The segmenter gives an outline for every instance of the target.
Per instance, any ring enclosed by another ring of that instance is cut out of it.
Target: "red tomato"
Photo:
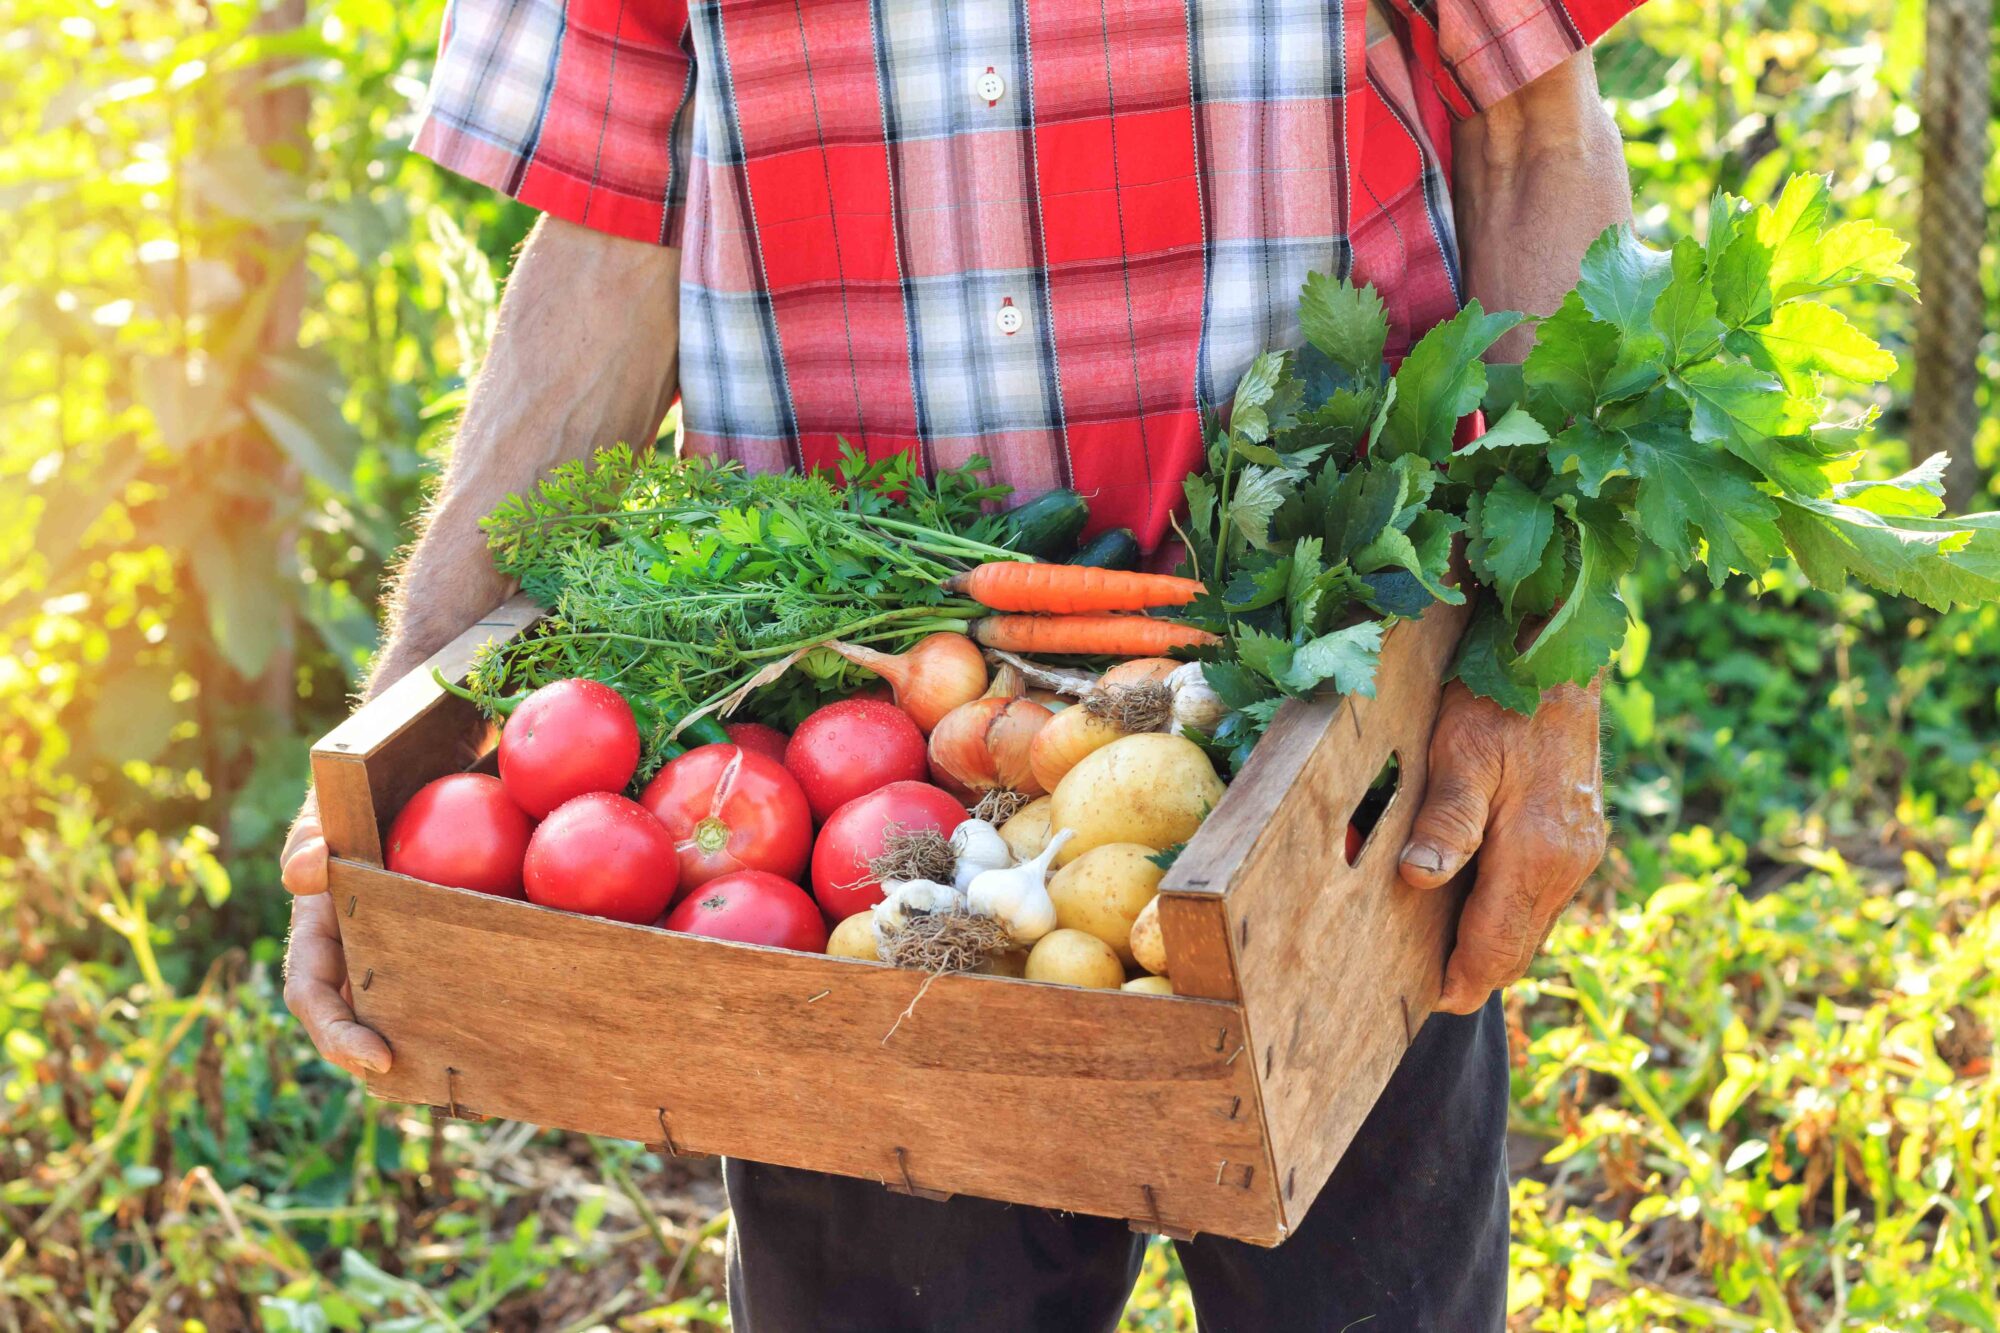
[[[1353,865],[1365,842],[1365,836],[1360,828],[1354,823],[1350,822],[1346,829],[1344,850],[1347,863]]]
[[[805,795],[780,762],[737,745],[710,744],[696,748],[668,763],[646,788],[639,802],[664,825],[678,849],[680,895],[721,875],[750,868],[796,881],[807,867],[812,843],[812,819]]]
[[[499,776],[509,795],[528,813],[541,818],[574,797],[590,792],[621,792],[631,780],[639,761],[640,737],[630,706],[614,689],[590,679],[566,679],[538,688],[517,706],[504,725],[499,744]]]
[[[801,887],[775,875],[756,870],[744,870],[720,876],[687,895],[661,923],[666,929],[721,939],[820,953],[824,952],[829,933],[818,908]]]
[[[814,894],[828,918],[837,921],[877,904],[885,895],[881,885],[869,872],[868,863],[883,852],[889,825],[896,824],[907,830],[932,829],[947,836],[968,817],[965,808],[946,791],[923,782],[897,781],[844,804],[822,828],[812,856],[812,884]]]
[[[908,716],[891,704],[879,700],[846,699],[821,707],[802,722],[788,743],[784,763],[804,790],[816,820],[824,822],[845,803],[897,781],[922,781],[928,777],[925,739]]]
[[[674,842],[660,822],[637,803],[610,792],[592,792],[573,798],[550,814],[535,831],[528,845],[524,867],[524,883],[527,899],[541,905],[632,923],[652,923],[673,899],[679,873]]]
[[[507,796],[499,779],[481,773],[458,773],[428,783],[409,800],[390,827],[385,859],[388,870],[433,883],[514,898],[523,898],[522,864],[535,822]]]
[[[749,751],[764,755],[781,764],[784,759],[788,738],[787,734],[777,728],[755,722],[730,723],[725,727],[731,741]]]

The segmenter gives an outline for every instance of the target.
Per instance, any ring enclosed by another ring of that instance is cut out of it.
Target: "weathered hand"
[[[285,998],[288,1009],[302,1022],[320,1055],[352,1073],[387,1072],[393,1060],[388,1046],[378,1034],[356,1021],[334,904],[326,891],[328,854],[314,802],[309,800],[290,833],[281,856],[281,875],[285,888],[294,895],[292,930],[287,948]]]
[[[1462,1014],[1475,1012],[1494,990],[1523,976],[1550,929],[1604,854],[1607,832],[1602,803],[1598,687],[1563,686],[1549,692],[1532,719],[1509,711],[1454,681],[1447,688],[1430,744],[1428,789],[1400,861],[1401,876],[1413,888],[1443,887],[1478,851],[1477,879],[1462,911],[1437,1010]]]

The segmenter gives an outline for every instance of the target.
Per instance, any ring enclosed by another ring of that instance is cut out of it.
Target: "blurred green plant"
[[[199,818],[215,832],[224,861],[263,856],[304,791],[303,739],[340,712],[372,649],[382,568],[403,539],[445,403],[483,344],[494,301],[493,261],[463,238],[478,229],[495,245],[522,228],[512,206],[456,188],[405,154],[413,104],[435,45],[436,8],[369,1],[224,0],[82,7],[29,0],[0,51],[0,192],[7,218],[0,273],[0,488],[23,501],[0,509],[0,831],[22,829],[45,794],[84,790],[117,822],[175,827]]]

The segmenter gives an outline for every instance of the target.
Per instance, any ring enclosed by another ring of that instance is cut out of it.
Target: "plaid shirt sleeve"
[[[1397,0],[1407,16],[1418,59],[1428,67],[1447,105],[1459,119],[1478,115],[1594,42],[1644,0]]]
[[[687,0],[449,0],[438,59],[413,147],[442,166],[547,213],[606,233],[668,245],[679,244],[684,213],[695,71],[689,41]]]

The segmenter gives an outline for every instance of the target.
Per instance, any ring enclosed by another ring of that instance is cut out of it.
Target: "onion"
[[[1126,660],[1109,668],[1096,681],[1098,688],[1117,686],[1133,686],[1150,683],[1164,683],[1170,675],[1186,664],[1175,659],[1156,657]]]
[[[895,704],[911,717],[919,729],[928,735],[950,711],[980,697],[988,685],[987,666],[979,648],[965,635],[940,631],[926,637],[902,654],[888,654],[861,646],[836,641],[825,645],[843,658],[878,674],[890,683]]]
[[[1019,673],[1003,667],[984,696],[950,710],[931,731],[928,754],[933,776],[957,797],[970,800],[987,791],[1003,789],[1031,796],[1043,794],[1044,790],[1034,779],[1030,755],[1034,737],[1053,717],[1049,709],[1020,693],[1022,685]]]

